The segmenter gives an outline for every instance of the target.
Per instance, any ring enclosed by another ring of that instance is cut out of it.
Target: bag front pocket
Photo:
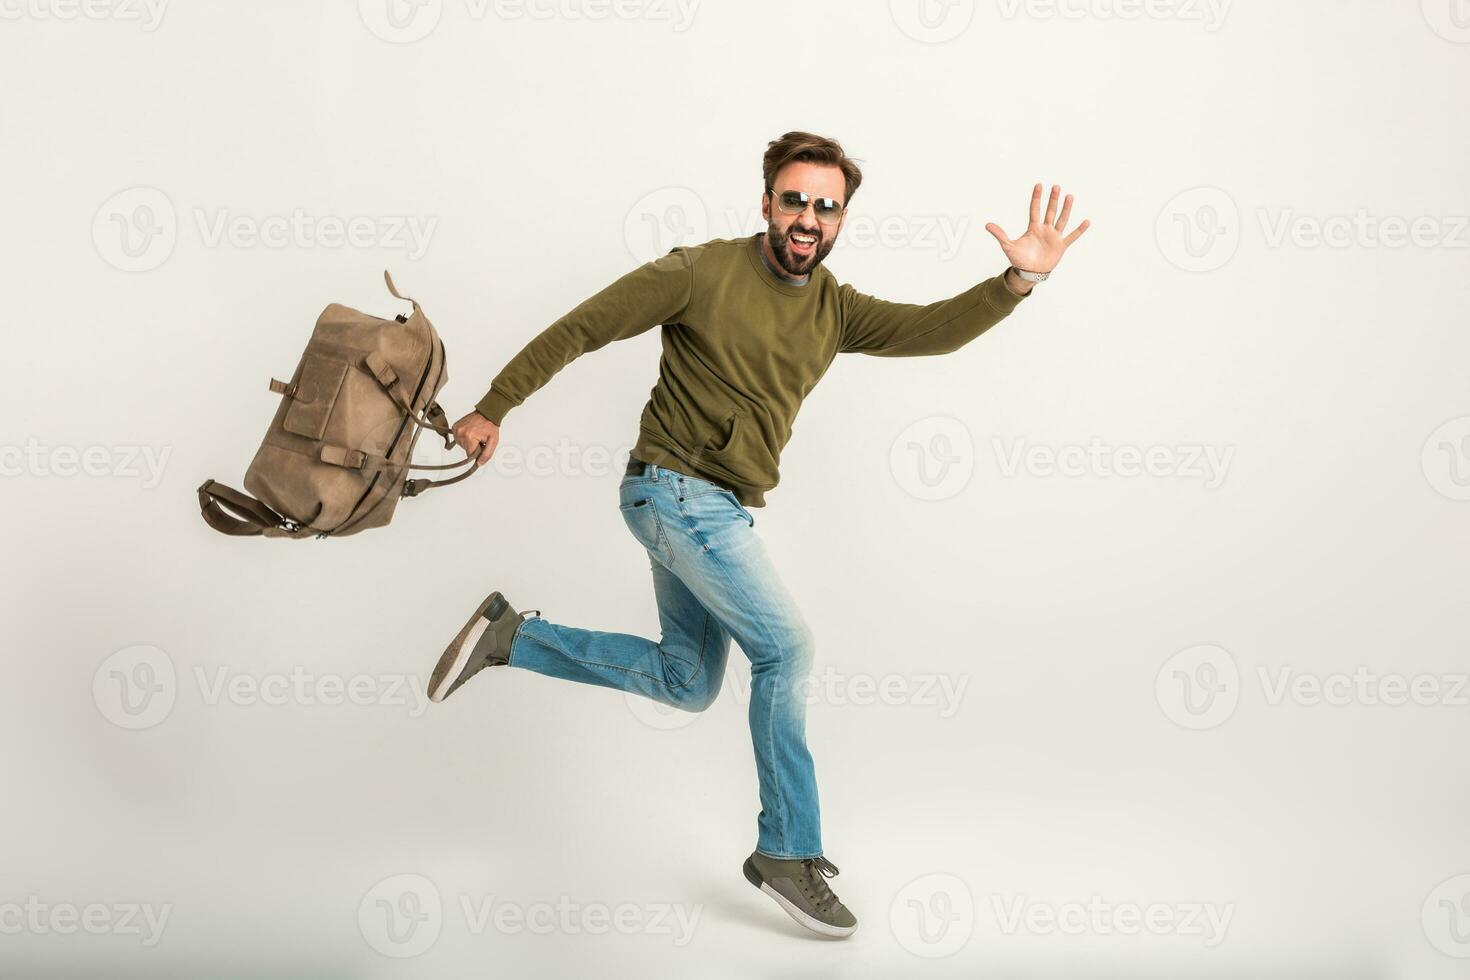
[[[332,410],[349,368],[347,360],[309,352],[304,355],[300,375],[289,396],[292,402],[283,420],[283,426],[286,431],[311,439],[321,439],[325,433]]]

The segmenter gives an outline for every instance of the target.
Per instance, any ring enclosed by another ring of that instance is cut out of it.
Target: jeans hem
[[[755,851],[763,856],[777,860],[803,860],[815,858],[823,856],[821,851],[814,854],[786,855],[776,854],[771,853],[762,849],[758,846]]]

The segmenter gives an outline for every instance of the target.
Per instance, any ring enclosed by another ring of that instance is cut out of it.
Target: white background
[[[3,323],[4,684],[0,684],[0,965],[15,976],[804,976],[1457,977],[1470,957],[1465,698],[1470,411],[1464,101],[1470,70],[1470,11],[1461,0],[1194,4],[982,2],[629,5],[404,3],[395,29],[383,1],[142,6],[0,1]],[[659,361],[657,330],[576,361],[506,420],[502,453],[559,450],[564,461],[534,472],[494,464],[470,484],[404,503],[390,528],[331,542],[224,539],[199,521],[193,491],[207,477],[237,486],[276,405],[266,380],[287,375],[327,301],[392,315],[381,269],[424,304],[451,351],[445,403],[457,417],[523,343],[589,294],[676,243],[754,232],[765,143],[794,128],[839,138],[866,173],[829,268],[867,293],[915,303],[947,298],[1006,265],[984,222],[1021,232],[1031,184],[1060,182],[1095,225],[1016,315],[954,355],[917,359],[841,358],[806,405],[757,525],[819,637],[819,695],[808,712],[834,887],[862,922],[846,945],[812,939],[740,877],[758,807],[737,648],[722,698],[704,715],[679,717],[611,692],[507,670],[424,712],[418,690],[444,644],[489,590],[565,624],[657,635],[647,560],[615,513],[616,483]],[[62,933],[64,918],[19,922],[26,904],[168,907],[162,935]],[[647,928],[597,935],[574,917],[541,931],[466,919],[487,900],[516,909],[634,907]],[[247,230],[299,212],[311,227],[366,218],[367,245],[213,237],[221,218]],[[372,705],[330,704],[310,685],[274,704],[214,686],[293,677],[370,686]],[[1090,447],[1159,449],[1154,473],[1046,466]],[[1159,934],[1046,915],[1090,903],[1176,916]],[[443,909],[403,944],[384,938],[381,897],[399,910],[404,887]],[[1276,686],[1360,673],[1336,704]],[[1222,936],[1181,925],[1192,902],[1231,916]],[[129,715],[119,698],[130,680],[150,681],[153,716]],[[1384,702],[1384,677],[1438,692],[1425,704]],[[653,906],[699,916],[686,938],[652,924]],[[392,235],[396,215],[434,229],[420,251]],[[1419,240],[1394,247],[1371,229],[1421,220]],[[1196,449],[1230,460],[1214,481],[1190,471]],[[1334,246],[1311,238],[1313,223],[1346,231]],[[926,684],[963,690],[950,711]]]

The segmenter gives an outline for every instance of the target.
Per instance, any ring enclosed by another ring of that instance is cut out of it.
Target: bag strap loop
[[[407,413],[414,424],[434,431],[444,439],[445,448],[453,448],[455,441],[449,427],[446,414],[438,402],[431,402],[421,417],[413,408],[411,399],[397,373],[376,350],[364,355],[364,365],[394,401]]]
[[[384,276],[387,287],[390,293],[397,298],[411,303],[416,314],[421,312],[418,302],[412,298],[404,296],[397,290],[389,272],[385,268]]]

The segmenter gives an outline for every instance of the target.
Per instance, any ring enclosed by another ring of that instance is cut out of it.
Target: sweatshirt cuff
[[[500,425],[506,413],[517,404],[504,394],[492,387],[488,393],[476,404],[475,408],[477,412],[495,424]]]
[[[1013,311],[1017,305],[1029,297],[1032,293],[1019,295],[1011,291],[1004,281],[1006,271],[988,281],[985,296],[987,303],[998,313],[1007,314]]]

